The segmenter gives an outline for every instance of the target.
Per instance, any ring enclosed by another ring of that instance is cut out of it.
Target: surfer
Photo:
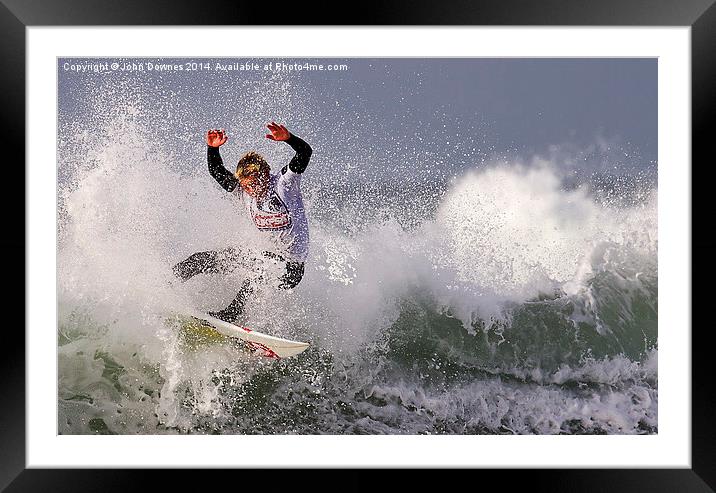
[[[288,131],[285,126],[272,122],[267,125],[269,132],[265,138],[290,145],[296,153],[287,165],[275,173],[270,173],[270,165],[261,155],[253,151],[248,152],[240,158],[234,173],[225,168],[218,149],[229,139],[224,130],[212,129],[206,133],[208,169],[213,178],[228,192],[238,194],[256,228],[270,236],[276,246],[275,251],[262,251],[261,256],[286,264],[285,270],[278,280],[280,289],[291,289],[299,285],[304,273],[304,264],[307,257],[309,240],[308,227],[300,188],[301,174],[305,171],[313,150],[305,141]],[[245,258],[245,253],[231,247],[224,250],[197,252],[175,265],[173,269],[175,275],[184,281],[200,273],[220,273],[230,271]],[[224,310],[208,314],[228,322],[234,322],[242,312],[247,298],[254,290],[257,280],[245,279],[234,299]]]

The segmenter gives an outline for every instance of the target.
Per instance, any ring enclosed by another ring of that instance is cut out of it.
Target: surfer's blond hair
[[[254,151],[249,151],[240,158],[237,165],[236,171],[234,175],[238,179],[244,178],[252,175],[258,172],[265,171],[269,172],[270,167],[266,160],[261,155]]]

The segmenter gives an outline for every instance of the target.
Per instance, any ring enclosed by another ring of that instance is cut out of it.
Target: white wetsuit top
[[[309,240],[308,225],[300,188],[301,175],[306,168],[312,153],[311,147],[297,136],[291,134],[286,142],[297,152],[291,161],[278,172],[270,174],[269,187],[265,198],[261,201],[244,192],[235,176],[225,168],[218,147],[207,146],[207,159],[209,172],[226,191],[238,194],[256,227],[260,230],[270,234],[276,245],[276,254],[288,256],[287,260],[304,263],[307,257]]]
[[[260,202],[254,197],[243,191],[241,187],[236,187],[233,192],[239,195],[254,224],[259,230],[271,235],[273,241],[277,247],[277,253],[285,252],[292,261],[305,262],[308,255],[309,238],[308,225],[300,188],[301,174],[294,172],[287,166],[283,171],[270,174],[269,187],[264,199]]]

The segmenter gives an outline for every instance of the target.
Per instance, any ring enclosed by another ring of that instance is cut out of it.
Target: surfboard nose
[[[270,358],[279,359],[295,356],[306,350],[310,345],[304,342],[291,340],[269,335],[249,328],[235,325],[216,318],[204,313],[191,309],[187,309],[185,313],[190,316],[215,329],[218,335],[237,338],[243,341],[249,349],[262,355]]]

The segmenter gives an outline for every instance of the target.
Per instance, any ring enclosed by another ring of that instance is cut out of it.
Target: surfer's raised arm
[[[273,122],[267,126],[271,133],[267,134],[265,137],[275,141],[284,141],[292,147],[296,153],[287,166],[282,169],[282,173],[285,173],[287,168],[296,173],[300,173],[304,172],[309,162],[312,153],[312,149],[309,144],[287,130],[285,126]]]
[[[235,178],[233,174],[223,166],[223,161],[220,155],[219,147],[227,141],[228,137],[223,130],[211,129],[206,133],[207,149],[207,158],[209,171],[212,176],[226,191],[231,192],[239,185],[239,181]]]

